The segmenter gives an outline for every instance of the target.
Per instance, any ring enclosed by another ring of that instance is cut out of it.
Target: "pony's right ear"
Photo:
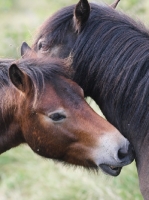
[[[32,50],[26,42],[23,42],[21,46],[21,56],[24,57],[27,53],[32,51]]]
[[[115,2],[114,3],[110,5],[113,9],[115,9],[120,1],[121,0],[115,0]]]
[[[80,0],[76,6],[74,12],[74,22],[75,30],[79,32],[80,32],[84,25],[87,21],[89,17],[90,13],[90,6],[87,0]]]
[[[17,63],[16,65],[15,63],[11,65],[9,69],[9,76],[11,81],[17,89],[18,89],[23,92],[27,94],[32,87],[32,82],[30,77],[20,69],[19,68],[17,65]]]

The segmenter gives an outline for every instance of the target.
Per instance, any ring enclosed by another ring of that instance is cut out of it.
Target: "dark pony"
[[[0,140],[0,154],[10,149],[23,143],[27,143],[33,151],[41,156],[68,163],[98,170],[100,168],[109,175],[117,176],[120,172],[122,167],[133,161],[133,154],[132,149],[128,141],[121,135],[117,129],[104,119],[96,114],[85,101],[83,91],[76,83],[69,79],[69,71],[67,65],[62,61],[58,59],[38,59],[30,55],[31,58],[26,58],[26,56],[19,60],[12,63],[9,69],[8,65],[12,60],[1,60],[0,71]]]
[[[67,7],[59,11],[45,22],[41,27],[34,43],[32,47],[40,57],[46,57],[50,55],[54,57],[59,57],[64,58],[69,57],[72,61],[72,66],[75,72],[73,79],[83,88],[86,96],[91,96],[100,107],[107,120],[120,130],[124,136],[128,138],[133,145],[136,157],[135,156],[138,171],[141,191],[145,199],[149,199],[149,31],[141,23],[137,23],[129,17],[115,10],[108,6],[101,6],[94,4],[88,4],[87,0],[80,0],[78,4]]]

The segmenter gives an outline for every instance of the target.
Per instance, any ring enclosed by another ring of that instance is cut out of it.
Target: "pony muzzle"
[[[133,149],[128,140],[121,136],[119,132],[119,135],[116,137],[112,134],[108,135],[104,135],[100,141],[100,143],[98,149],[96,149],[92,155],[94,157],[96,165],[100,168],[101,168],[103,172],[112,176],[116,176],[120,174],[122,167],[127,165],[131,163],[134,159],[134,153]]]

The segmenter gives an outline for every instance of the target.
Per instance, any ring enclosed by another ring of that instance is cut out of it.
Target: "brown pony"
[[[95,169],[101,168],[107,173],[114,176],[119,174],[122,166],[129,164],[133,159],[132,151],[128,141],[119,133],[120,132],[104,119],[96,114],[89,106],[84,99],[83,90],[75,83],[69,79],[67,68],[63,62],[59,60],[50,60],[31,58],[29,59],[25,58],[14,62],[8,70],[8,64],[10,60],[4,62],[0,66],[0,122],[0,154],[12,148],[26,142],[34,152],[44,157],[54,159],[72,164]]]

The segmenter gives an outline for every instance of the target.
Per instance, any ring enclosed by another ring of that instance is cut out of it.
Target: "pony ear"
[[[82,28],[87,21],[89,17],[90,13],[90,6],[87,0],[80,0],[76,6],[74,12],[74,23],[76,31],[80,32]]]
[[[29,93],[28,92],[31,88],[32,82],[30,77],[21,70],[20,70],[16,64],[12,64],[9,69],[9,76],[11,81],[14,85],[16,88],[25,93]]]
[[[114,3],[110,5],[113,9],[115,9],[120,1],[121,0],[115,0],[115,2]]]
[[[28,54],[32,54],[32,50],[26,42],[23,42],[21,46],[21,55],[24,59]]]

